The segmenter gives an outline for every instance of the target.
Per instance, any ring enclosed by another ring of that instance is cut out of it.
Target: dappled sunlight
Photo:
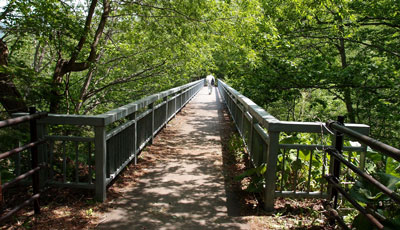
[[[162,156],[155,166],[148,169],[145,175],[132,187],[128,188],[122,198],[116,202],[113,210],[105,215],[105,220],[99,227],[103,229],[121,229],[125,228],[134,229],[247,229],[246,219],[236,214],[240,212],[240,202],[231,202],[235,200],[232,193],[228,192],[222,168],[223,164],[222,153],[222,131],[220,125],[229,122],[229,117],[221,111],[220,97],[216,89],[209,95],[205,87],[198,94],[175,119],[173,119],[154,141],[153,145],[149,147],[149,151]]]

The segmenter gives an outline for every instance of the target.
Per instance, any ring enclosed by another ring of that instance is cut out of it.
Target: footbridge
[[[268,211],[273,211],[275,199],[279,197],[337,199],[341,176],[350,174],[353,166],[362,173],[365,165],[367,147],[377,148],[366,139],[369,132],[369,126],[361,124],[345,124],[341,121],[335,122],[301,122],[281,121],[219,79],[217,86],[210,96],[206,91],[203,79],[153,95],[99,115],[72,115],[50,114],[37,120],[36,124],[38,140],[45,140],[46,144],[38,145],[38,162],[44,167],[39,173],[40,185],[60,186],[93,190],[97,200],[106,201],[107,187],[131,161],[136,164],[143,148],[154,143],[155,136],[167,126],[178,126],[186,122],[191,125],[183,127],[180,136],[171,134],[169,144],[175,147],[169,150],[179,152],[177,148],[190,150],[176,158],[185,160],[172,166],[166,166],[154,174],[163,174],[191,183],[210,184],[216,188],[223,183],[223,178],[216,176],[219,172],[207,167],[218,167],[218,160],[209,161],[219,154],[217,144],[222,140],[218,137],[219,113],[226,109],[242,138],[251,164],[248,175],[255,174],[263,178],[260,185],[264,208]],[[188,102],[191,109],[183,115],[197,118],[180,120],[174,123],[174,118],[181,110],[185,111]],[[400,154],[390,148],[385,154],[396,159]],[[204,167],[196,171],[190,161],[199,161]],[[154,180],[155,186],[145,191],[152,192],[157,189],[157,183],[162,184],[164,179]],[[189,174],[178,170],[186,164],[192,169]],[[210,192],[202,191],[209,197],[219,193],[218,189]],[[20,172],[21,160],[17,160],[15,172]],[[176,188],[169,188],[177,193],[186,191]],[[346,134],[346,142],[351,144],[343,144],[343,134]],[[163,191],[156,196],[162,199]],[[200,196],[196,191],[191,197]],[[185,186],[177,180],[175,184]],[[27,114],[14,114],[20,117]]]

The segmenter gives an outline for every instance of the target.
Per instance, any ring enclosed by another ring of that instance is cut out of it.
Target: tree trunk
[[[343,70],[347,68],[348,66],[347,58],[346,53],[345,47],[344,32],[344,26],[343,26],[341,18],[339,17],[340,24],[339,25],[339,30],[341,34],[340,33],[339,43],[337,46],[340,55],[341,61],[341,66]],[[344,101],[346,105],[348,120],[352,123],[356,123],[355,118],[355,114],[353,106],[353,102],[351,96],[351,89],[350,87],[346,87],[342,90],[344,90]],[[343,83],[346,84],[350,81],[349,76],[346,76]]]
[[[56,64],[53,76],[51,93],[50,101],[50,105],[49,112],[52,113],[56,113],[60,110],[59,109],[62,98],[62,94],[60,89],[65,73],[63,70],[66,63],[67,62],[60,57],[59,58]]]
[[[0,74],[0,102],[3,106],[9,115],[16,112],[28,112],[27,106],[12,80],[12,76],[8,73],[3,70]],[[0,66],[4,68],[8,66],[8,48],[5,42],[0,39]]]
[[[98,0],[92,0],[90,5],[88,14],[85,22],[84,31],[77,45],[71,55],[70,59],[68,60],[63,59],[60,52],[53,76],[51,93],[50,104],[50,113],[57,113],[59,110],[62,97],[64,90],[61,90],[62,84],[65,74],[72,72],[78,72],[83,71],[89,69],[90,65],[96,61],[97,52],[96,51],[104,30],[107,20],[109,14],[111,10],[110,1],[106,0],[103,0],[103,9],[102,14],[91,44],[88,58],[84,61],[80,62],[77,62],[80,53],[88,37],[91,28],[92,20]]]

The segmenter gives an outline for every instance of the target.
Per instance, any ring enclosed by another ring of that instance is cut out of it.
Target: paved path
[[[227,191],[222,172],[222,157],[221,132],[226,122],[220,122],[227,119],[222,107],[221,99],[216,88],[209,96],[205,86],[169,124],[154,142],[154,148],[165,154],[165,158],[159,162],[144,175],[134,187],[128,189],[123,198],[110,213],[106,213],[105,220],[98,228],[103,229],[226,229],[234,230],[239,229],[248,229],[246,222],[243,217],[239,216],[239,203],[235,199],[234,195]]]

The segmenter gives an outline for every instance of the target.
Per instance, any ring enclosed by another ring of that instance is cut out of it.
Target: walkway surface
[[[248,229],[245,219],[239,216],[240,210],[233,194],[226,190],[222,168],[223,161],[222,156],[221,133],[227,123],[220,121],[226,119],[226,114],[223,109],[222,101],[216,87],[210,96],[205,86],[168,125],[166,129],[155,140],[154,145],[164,146],[159,150],[168,154],[145,174],[134,187],[128,188],[124,198],[118,201],[115,207],[110,213],[106,213],[105,220],[98,228],[103,229],[218,229]]]

